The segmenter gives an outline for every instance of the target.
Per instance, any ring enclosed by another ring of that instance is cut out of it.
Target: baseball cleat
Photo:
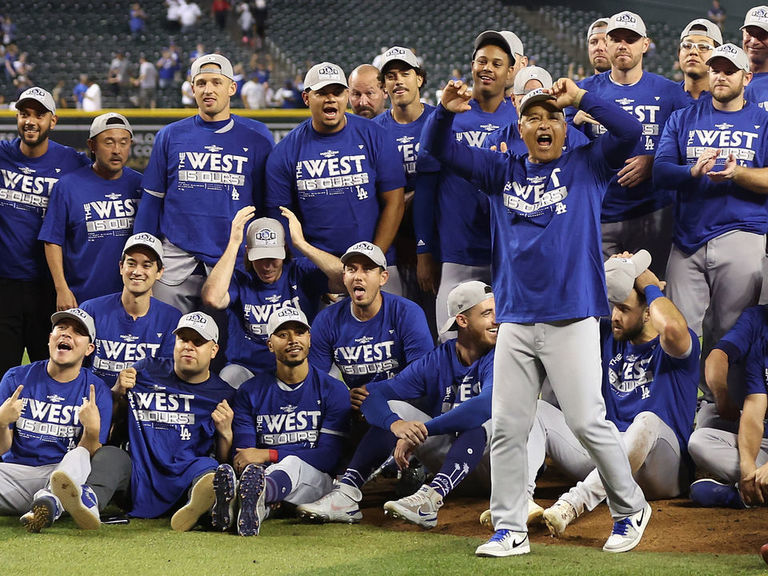
[[[58,506],[53,496],[44,495],[34,499],[31,510],[20,517],[20,522],[24,525],[27,532],[34,533],[38,533],[44,528],[50,527],[55,519],[59,516]]]
[[[413,494],[394,501],[388,501],[383,506],[385,514],[397,519],[399,518],[418,525],[426,529],[434,528],[437,524],[437,520],[438,510],[442,507],[443,503],[442,497],[431,486],[423,485],[420,489]]]
[[[79,528],[86,530],[97,530],[101,524],[98,506],[98,501],[92,489],[86,485],[79,486],[62,470],[56,470],[51,477],[51,489],[53,493],[59,500],[64,510],[68,512]]]
[[[479,546],[475,552],[476,556],[483,557],[502,557],[526,554],[530,552],[530,544],[527,532],[517,532],[506,529],[496,531],[494,535],[485,543]]]
[[[545,523],[550,533],[554,537],[558,537],[562,535],[568,526],[577,516],[575,508],[566,500],[558,499],[554,505],[543,511],[542,515]]]
[[[533,501],[534,500],[528,499],[528,510],[527,525],[530,526],[535,524],[541,521],[544,509]],[[492,521],[491,510],[487,509],[480,515],[479,520],[481,525],[493,531],[494,527]]]
[[[491,510],[487,509],[480,514],[479,520],[480,524],[485,527],[493,531],[494,529],[492,521]]]
[[[616,553],[629,551],[636,547],[642,538],[645,529],[651,517],[652,509],[647,502],[642,510],[623,519],[615,522],[610,536],[603,547],[603,551]]]
[[[703,507],[718,507],[738,509],[743,509],[747,507],[744,503],[736,486],[722,483],[712,479],[701,479],[692,483],[690,487],[690,499],[695,503]]]
[[[234,524],[234,511],[236,499],[237,483],[235,472],[231,465],[227,464],[221,464],[217,469],[214,475],[213,481],[213,485],[215,500],[211,514],[213,528],[222,531],[226,531]]]
[[[255,536],[259,534],[262,521],[266,518],[267,514],[265,495],[266,480],[264,468],[256,464],[249,464],[244,470],[241,476],[238,488],[238,495],[240,503],[240,508],[237,518],[237,526],[238,534],[242,536]]]
[[[182,532],[191,530],[195,526],[202,515],[210,511],[215,501],[215,497],[213,485],[214,472],[208,472],[199,478],[192,488],[188,502],[174,514],[171,519],[171,526],[173,530]]]
[[[297,513],[303,519],[315,522],[357,523],[363,518],[358,505],[362,498],[362,494],[358,488],[344,483],[338,483],[332,491],[313,503],[302,504],[297,507]]]

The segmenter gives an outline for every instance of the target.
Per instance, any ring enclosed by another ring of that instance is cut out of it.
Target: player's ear
[[[216,343],[215,342],[211,349],[211,359],[214,359],[216,356],[219,350],[219,345]]]
[[[274,353],[274,351],[271,340],[271,335],[267,340],[267,344],[268,348],[271,353]]]
[[[234,96],[237,91],[237,83],[233,81],[231,81],[231,82],[228,89],[228,93],[230,97]]]
[[[467,328],[468,324],[468,320],[466,316],[463,314],[457,314],[455,318],[456,325],[462,328]]]
[[[95,351],[95,345],[92,343],[94,342],[89,342],[89,344],[86,350],[85,355],[86,357],[93,353],[94,349]]]
[[[386,269],[382,269],[382,271],[380,275],[380,286],[384,286],[388,280],[389,276],[389,272]]]
[[[53,114],[51,118],[51,124],[50,129],[53,129],[56,125],[58,120],[58,116],[54,114]]]
[[[309,94],[307,91],[303,91],[302,94],[302,98],[305,105],[305,106],[309,107]]]

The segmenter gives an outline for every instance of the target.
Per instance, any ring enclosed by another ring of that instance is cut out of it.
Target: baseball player
[[[344,70],[328,61],[312,66],[305,76],[303,98],[310,111],[311,117],[299,125],[278,143],[268,162],[267,215],[280,220],[279,207],[284,206],[296,213],[302,225],[307,241],[321,250],[340,256],[352,242],[371,241],[387,253],[394,239],[403,214],[405,177],[395,148],[381,127],[360,117],[345,113],[349,92]]]
[[[307,359],[310,348],[310,326],[304,313],[297,308],[285,307],[272,312],[268,324],[268,345],[276,360],[276,369],[261,373],[244,383],[238,390],[233,403],[235,418],[233,424],[235,452],[232,465],[220,464],[214,479],[216,499],[212,514],[214,528],[227,531],[234,522],[235,495],[238,501],[237,532],[244,537],[258,535],[263,521],[268,515],[268,505],[285,501],[296,504],[313,501],[332,488],[332,479],[341,451],[343,438],[348,431],[350,403],[347,391],[342,383],[311,366]]]
[[[709,91],[709,69],[706,62],[716,47],[722,45],[722,32],[717,25],[706,19],[695,19],[686,26],[681,33],[678,60],[684,76],[682,86],[691,101],[698,100],[702,94]]]
[[[586,36],[587,40],[588,58],[595,75],[611,70],[611,64],[608,55],[606,43],[606,31],[608,23],[608,18],[599,18],[589,25]]]
[[[131,235],[141,192],[141,174],[125,165],[130,155],[133,132],[127,119],[118,113],[107,113],[96,117],[90,127],[88,144],[94,163],[61,178],[52,191],[48,209],[38,239],[45,243],[45,254],[57,294],[57,310],[64,310],[78,305],[85,300],[119,291],[121,287],[121,279],[115,275],[105,274],[120,257],[126,239]]]
[[[274,370],[274,356],[268,348],[267,321],[273,312],[287,306],[298,308],[313,319],[319,306],[321,296],[331,290],[335,293],[344,288],[341,278],[342,264],[338,257],[313,247],[304,239],[300,223],[294,214],[285,208],[282,213],[289,223],[294,248],[306,256],[297,258],[287,258],[283,225],[273,218],[259,218],[249,224],[246,233],[246,254],[245,273],[234,266],[243,241],[244,224],[254,215],[254,207],[245,207],[238,212],[232,222],[229,244],[222,257],[213,269],[202,289],[203,302],[208,306],[227,310],[229,333],[226,350],[227,364],[219,375],[232,386],[236,388],[257,373]]]
[[[380,247],[368,242],[360,242],[349,247],[340,259],[343,265],[343,282],[350,296],[319,312],[313,324],[313,343],[309,358],[310,362],[322,372],[329,373],[333,365],[337,367],[350,390],[354,407],[358,407],[366,393],[364,386],[371,382],[392,378],[409,364],[433,349],[432,341],[423,311],[414,303],[402,297],[383,292],[380,288],[387,282],[386,260]]]
[[[699,340],[687,326],[682,315],[662,293],[659,280],[647,267],[651,261],[647,251],[633,255],[624,253],[605,262],[608,299],[613,305],[611,319],[601,319],[602,394],[607,408],[607,417],[620,430],[634,476],[647,498],[652,500],[676,498],[688,484],[690,472],[686,448],[693,424],[699,375]],[[548,454],[569,477],[584,479],[544,512],[535,504],[553,536],[561,536],[569,524],[586,510],[592,510],[605,499],[606,492],[589,456],[567,425],[563,413],[540,399],[528,443],[528,497],[532,500],[536,474]]]
[[[110,392],[105,383],[82,366],[83,360],[94,351],[95,330],[92,318],[79,308],[54,313],[50,320],[53,326],[48,339],[49,359],[13,368],[4,375],[0,384],[0,451],[3,455],[0,465],[0,514],[22,514],[21,521],[29,532],[38,532],[54,523],[66,509],[81,528],[94,529],[99,528],[99,503],[93,490],[85,483],[91,468],[91,458],[107,440],[112,404]]]
[[[172,357],[175,340],[174,332],[182,313],[177,309],[152,297],[152,291],[157,279],[163,275],[163,250],[161,241],[150,234],[141,233],[129,237],[125,242],[119,262],[119,271],[123,286],[122,291],[83,302],[81,307],[93,317],[97,332],[91,366],[94,373],[103,379],[111,389],[120,372],[147,357]]]
[[[755,104],[764,109],[768,110],[768,55],[766,51],[768,47],[768,6],[762,5],[751,8],[745,16],[744,24],[741,28],[742,34],[742,46],[749,60],[750,70],[753,75],[749,85],[745,88],[744,95],[747,101]]]
[[[142,518],[155,518],[173,511],[176,503],[188,493],[189,498],[186,504],[174,512],[171,518],[171,527],[176,531],[187,531],[193,528],[201,516],[210,511],[213,504],[213,477],[218,464],[227,460],[232,446],[231,426],[233,413],[229,405],[235,390],[210,370],[211,361],[218,352],[218,329],[213,318],[201,312],[192,312],[182,316],[175,331],[176,339],[172,358],[146,358],[121,372],[112,390],[121,408],[128,410],[129,433],[132,467],[130,486],[132,501],[131,515]]]
[[[37,240],[52,188],[60,177],[90,163],[86,156],[48,139],[57,122],[55,101],[50,93],[37,86],[23,92],[16,102],[18,139],[0,142],[0,171],[3,177],[0,187],[0,249],[6,257],[0,259],[0,300],[7,304],[0,312],[0,376],[12,367],[21,363],[25,347],[32,362],[49,357],[45,342],[50,331],[49,320],[51,312],[55,311],[55,293],[49,278],[42,247]]]
[[[666,78],[643,70],[643,57],[650,45],[643,20],[636,14],[625,11],[612,15],[606,28],[607,51],[611,62],[611,71],[584,79],[579,83],[580,87],[615,102],[643,124],[643,135],[639,137],[632,155],[611,182],[603,203],[601,218],[603,258],[625,251],[633,252],[645,247],[652,255],[652,270],[659,278],[664,275],[671,242],[673,217],[671,205],[672,191],[663,186],[655,186],[651,178],[654,157],[664,125],[672,111],[687,105],[687,98],[680,87]],[[573,115],[573,123],[578,126],[592,139],[604,133],[605,128],[582,113]]]
[[[689,444],[690,453],[699,470],[714,478],[705,478],[691,484],[691,499],[701,505],[736,508],[764,505],[768,502],[768,440],[764,423],[768,410],[768,340],[763,332],[760,338],[752,343],[746,359],[746,369],[745,396],[737,433],[714,428],[700,427],[692,434]]]
[[[768,157],[768,117],[762,109],[744,100],[744,88],[750,81],[749,63],[745,53],[732,43],[716,47],[708,61],[711,98],[701,99],[670,117],[659,145],[654,168],[654,178],[676,188],[676,201],[674,242],[667,271],[667,294],[683,314],[692,330],[703,337],[702,354],[706,357],[713,346],[729,330],[746,307],[757,304],[763,281],[763,268],[765,261],[765,234],[768,229],[768,187],[764,184]],[[711,393],[702,381],[703,399],[696,425],[721,427]],[[736,384],[734,400],[739,404],[744,397],[742,377]]]
[[[384,52],[380,61],[379,77],[392,103],[390,110],[377,116],[374,121],[382,126],[401,154],[406,176],[405,197],[405,214],[396,238],[397,252],[401,280],[405,296],[419,303],[425,311],[431,326],[434,322],[435,298],[438,286],[439,270],[431,270],[428,274],[418,275],[419,271],[435,264],[431,257],[429,263],[421,267],[417,266],[417,260],[430,255],[415,254],[419,251],[413,227],[414,204],[434,198],[434,189],[437,183],[437,173],[425,173],[416,170],[421,129],[425,120],[434,109],[432,105],[421,103],[421,91],[425,86],[427,75],[416,56],[410,49],[395,45]],[[412,280],[415,272],[417,287]],[[392,270],[388,267],[390,275]]]
[[[422,485],[413,495],[384,503],[385,513],[428,529],[436,526],[438,512],[446,496],[468,477],[479,492],[487,493],[490,483],[487,448],[491,409],[493,350],[496,340],[495,303],[489,286],[476,281],[459,284],[450,294],[448,327],[458,332],[457,338],[449,340],[411,364],[391,380],[367,385],[370,394],[362,404],[363,414],[372,426],[360,442],[346,471],[333,490],[315,502],[297,507],[299,515],[308,519],[326,522],[359,522],[362,517],[359,507],[364,483],[393,450],[399,467],[407,468],[410,454],[415,452],[419,458],[435,475],[431,483]],[[404,401],[418,400],[425,412]]]
[[[464,281],[476,280],[491,284],[491,242],[489,206],[487,198],[452,170],[442,170],[435,159],[424,153],[423,146],[418,161],[419,171],[437,173],[439,179],[435,196],[428,197],[414,206],[414,225],[416,229],[419,254],[419,277],[426,278],[433,266],[432,261],[442,262],[436,305],[437,326],[442,326],[447,321],[447,296],[453,288]],[[489,134],[515,120],[517,115],[511,101],[505,98],[505,89],[512,84],[515,62],[514,51],[509,36],[495,30],[486,30],[475,38],[472,66],[473,89],[469,112],[456,119],[453,138],[479,148]],[[441,334],[442,339],[453,337]]]
[[[176,307],[183,312],[188,312],[200,306],[200,292],[205,276],[221,257],[227,245],[229,224],[239,209],[246,206],[262,206],[266,159],[272,148],[273,139],[265,125],[257,121],[230,114],[230,100],[237,87],[231,62],[219,53],[200,56],[192,65],[191,74],[198,111],[197,115],[172,123],[158,132],[142,182],[144,191],[135,222],[134,232],[148,232],[163,240],[165,272],[154,288],[154,296]]]
[[[551,76],[548,71],[537,66],[530,66],[523,69],[516,74],[513,85],[513,94],[512,99],[517,110],[523,97],[530,90],[545,88],[550,89],[553,83]],[[520,135],[519,125],[518,121],[514,121],[508,125],[488,135],[483,144],[483,148],[497,149],[503,152],[509,151],[515,154],[522,155],[528,150]],[[564,151],[570,148],[588,143],[589,139],[584,134],[577,130],[571,130],[566,132],[566,138],[564,146]]]
[[[362,64],[354,69],[349,75],[349,103],[354,115],[372,119],[382,114],[386,108],[388,95],[379,76],[379,68],[370,64]]]
[[[535,415],[536,403],[545,375],[549,380],[572,431],[586,447],[602,476],[615,523],[603,550],[614,552],[627,551],[638,544],[652,512],[635,480],[615,426],[605,419],[605,404],[600,393],[599,328],[596,318],[608,314],[600,252],[599,213],[602,197],[614,170],[623,164],[640,135],[640,124],[614,104],[577,87],[570,79],[560,79],[550,91],[532,90],[520,103],[520,132],[529,149],[526,156],[505,155],[460,144],[451,137],[453,115],[470,109],[466,84],[451,80],[443,91],[442,103],[426,123],[422,146],[447,166],[486,192],[491,199],[494,247],[494,280],[499,328],[494,367],[493,422],[491,440],[491,508],[495,535],[475,551],[479,556],[508,556],[528,553],[526,481],[528,476],[525,446]],[[561,110],[567,105],[585,110],[609,130],[590,144],[562,153],[566,126]]]

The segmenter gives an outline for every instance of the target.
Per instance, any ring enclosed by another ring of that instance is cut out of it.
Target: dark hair
[[[129,250],[133,250],[139,248],[144,248],[148,251],[153,255],[152,261],[156,263],[158,271],[163,269],[163,265],[157,253],[149,247],[141,244],[130,246]],[[123,264],[127,255],[123,252],[120,258],[120,263]]]
[[[513,66],[516,61],[515,55],[511,52],[511,48],[507,44],[496,38],[491,38],[486,40],[479,46],[477,48],[473,54],[472,59],[474,61],[476,56],[476,52],[488,45],[492,45],[497,47],[501,49],[504,53],[508,55],[510,60],[509,66]]]
[[[416,74],[422,78],[422,84],[420,90],[424,89],[427,83],[427,73],[425,69],[421,67],[411,67],[410,68],[415,71]],[[386,72],[392,62],[398,61],[399,60],[394,60],[382,68],[383,69],[379,72],[378,79],[379,83],[384,86]],[[404,61],[403,63],[407,65]]]

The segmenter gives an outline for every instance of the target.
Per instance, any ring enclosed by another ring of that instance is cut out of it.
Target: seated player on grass
[[[83,360],[94,351],[95,330],[93,319],[81,309],[76,308],[54,313],[51,317],[53,327],[48,340],[50,358],[10,369],[0,382],[0,455],[0,515],[22,514],[21,521],[29,532],[39,532],[57,520],[66,509],[80,528],[95,529],[100,526],[99,503],[92,489],[85,483],[91,468],[91,458],[107,440],[112,404],[108,388],[103,381],[82,367]]]
[[[156,518],[175,511],[171,519],[171,527],[178,532],[192,529],[203,515],[209,512],[214,502],[213,477],[218,464],[227,460],[232,444],[231,425],[233,413],[228,403],[236,391],[210,370],[210,363],[218,351],[218,328],[211,317],[201,312],[191,312],[181,317],[175,330],[176,340],[172,358],[147,358],[120,372],[112,394],[118,398],[118,409],[128,410],[129,446],[133,468],[130,483],[132,503],[131,517]]]
[[[262,523],[269,513],[268,505],[286,502],[297,504],[313,501],[332,488],[332,476],[338,463],[344,436],[348,433],[350,405],[348,392],[343,383],[311,366],[307,359],[310,347],[310,327],[304,312],[292,307],[284,307],[273,312],[267,322],[268,346],[276,361],[275,371],[260,373],[243,383],[236,393],[233,404],[235,415],[233,425],[235,453],[232,466],[224,463],[218,467],[214,480],[216,499],[212,514],[213,527],[226,532],[234,523],[234,506],[238,503],[237,532],[243,536],[258,536]]]
[[[449,319],[442,328],[442,332],[457,330],[457,338],[448,340],[429,353],[412,363],[392,379],[367,384],[368,397],[362,402],[361,410],[372,426],[362,439],[345,473],[333,490],[315,502],[298,506],[299,515],[309,520],[325,522],[358,522],[363,518],[359,508],[362,487],[374,470],[382,464],[394,449],[396,460],[401,467],[407,466],[410,454],[414,453],[436,477],[428,484],[423,484],[415,494],[384,504],[385,513],[428,528],[436,527],[438,510],[443,504],[443,498],[463,481],[469,479],[487,494],[490,487],[489,459],[488,455],[494,349],[496,341],[495,302],[489,286],[477,281],[470,281],[453,288],[448,299]],[[420,405],[429,406],[427,413],[404,401],[421,399]]]

